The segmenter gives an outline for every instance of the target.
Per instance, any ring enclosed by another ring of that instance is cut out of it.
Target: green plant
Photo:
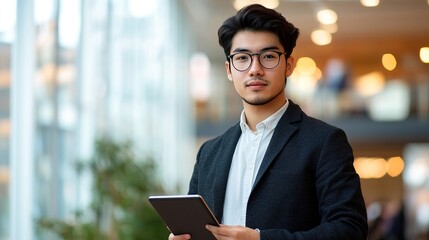
[[[78,173],[89,170],[93,178],[93,199],[89,209],[76,211],[74,221],[69,221],[50,219],[39,219],[38,224],[42,229],[46,229],[56,234],[64,240],[78,239],[83,240],[89,239],[126,240],[140,240],[167,239],[168,231],[147,200],[149,194],[163,192],[161,185],[157,183],[155,173],[155,166],[152,160],[136,158],[132,150],[132,144],[128,142],[117,143],[108,138],[103,138],[96,141],[94,156],[88,161],[80,161],[77,168]]]

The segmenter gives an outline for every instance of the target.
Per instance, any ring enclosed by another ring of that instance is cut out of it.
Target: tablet
[[[190,234],[192,239],[193,240],[216,240],[212,233],[205,228],[205,224],[219,226],[219,223],[207,205],[203,198],[199,195],[168,195],[166,196],[150,196],[149,201],[167,226],[171,233],[175,235],[186,234]]]

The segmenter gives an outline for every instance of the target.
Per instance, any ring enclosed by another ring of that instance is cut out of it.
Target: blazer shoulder
[[[204,142],[201,146],[199,152],[211,152],[219,149],[223,146],[221,145],[229,146],[234,145],[235,147],[235,143],[239,140],[238,139],[241,134],[241,130],[238,122],[237,124],[231,127],[219,136],[215,137]]]
[[[340,132],[344,132],[342,129],[327,122],[323,120],[307,115],[299,106],[299,105],[293,103],[291,104],[290,115],[296,121],[291,121],[292,125],[297,125],[300,129],[317,135],[340,131]],[[288,117],[287,115],[286,118]]]

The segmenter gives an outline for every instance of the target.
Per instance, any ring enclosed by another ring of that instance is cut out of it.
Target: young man
[[[367,223],[365,203],[362,196],[359,177],[356,173],[353,164],[354,157],[346,136],[342,130],[308,116],[295,104],[285,96],[286,79],[292,74],[295,60],[291,55],[300,31],[274,10],[267,9],[260,5],[250,5],[225,21],[218,31],[219,41],[227,57],[225,65],[228,78],[233,84],[238,94],[242,99],[244,109],[239,123],[228,130],[222,135],[203,144],[199,151],[190,184],[189,194],[201,194],[216,216],[223,223],[220,227],[206,226],[218,240],[273,240],[296,239],[367,239]],[[189,234],[174,236],[170,233],[169,240],[191,239]]]

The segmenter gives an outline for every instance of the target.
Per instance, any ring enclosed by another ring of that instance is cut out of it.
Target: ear
[[[293,56],[289,56],[286,61],[287,61],[286,64],[287,64],[286,67],[286,71],[285,73],[286,77],[289,77],[292,73],[295,67],[295,58]]]
[[[230,81],[232,81],[232,77],[230,64],[229,61],[226,61],[225,63],[226,73],[227,71],[227,76]]]

